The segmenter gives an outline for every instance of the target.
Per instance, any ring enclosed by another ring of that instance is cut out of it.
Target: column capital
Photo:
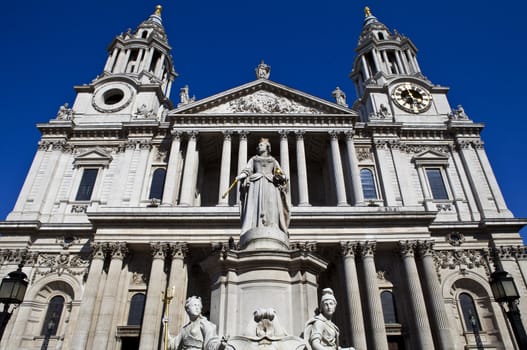
[[[111,255],[112,259],[119,259],[123,260],[127,254],[128,252],[127,244],[124,242],[112,242],[108,244],[108,248],[109,252]]]
[[[181,131],[173,129],[172,131],[171,129],[171,134],[173,138],[173,140],[180,140],[182,136],[183,133]]]
[[[249,131],[247,130],[239,130],[238,132],[240,140],[246,140],[249,133]]]
[[[92,250],[91,255],[92,259],[99,259],[104,260],[106,255],[107,247],[107,243],[99,242],[92,242],[91,244],[91,248]]]
[[[188,254],[188,247],[187,243],[178,242],[176,243],[169,243],[168,247],[169,253],[172,257],[172,259],[180,259],[182,260],[186,258]]]
[[[165,259],[166,255],[167,246],[166,243],[156,242],[151,242],[150,245],[152,255],[153,259]]]
[[[190,131],[186,131],[186,132],[190,139],[197,139],[198,135],[199,135],[199,131],[197,130],[188,130]]]
[[[290,132],[289,130],[283,129],[281,130],[278,131],[278,132],[280,136],[280,137],[282,140],[285,139],[287,140],[288,135]]]
[[[417,247],[418,253],[420,257],[431,256],[435,255],[434,254],[434,246],[435,242],[433,241],[418,241],[417,243]]]
[[[331,140],[337,140],[338,142],[339,134],[342,132],[338,130],[330,130],[329,132],[328,130],[328,134],[330,135]]]
[[[341,241],[340,244],[340,250],[341,254],[343,257],[347,257],[354,258],[356,253],[358,253],[358,249],[359,247],[357,243],[357,242],[346,241],[346,242]]]
[[[233,134],[233,130],[223,130],[222,133],[224,136],[224,140],[231,140],[232,134]]]
[[[344,131],[345,136],[347,141],[351,141],[353,138],[355,134],[355,130],[353,129],[348,130]]]
[[[414,257],[417,243],[414,241],[400,241],[399,240],[398,245],[399,252],[402,258],[413,257]]]
[[[360,252],[362,258],[371,257],[373,257],[375,253],[376,249],[376,242],[374,241],[367,241],[356,244],[359,252]]]
[[[296,139],[299,140],[303,140],[303,137],[305,133],[305,130],[295,130],[294,132],[296,136]]]

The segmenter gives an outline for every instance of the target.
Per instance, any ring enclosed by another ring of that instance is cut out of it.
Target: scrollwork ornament
[[[419,256],[423,257],[428,256],[434,256],[435,251],[434,250],[434,246],[435,242],[431,241],[418,241],[417,244],[417,249]]]
[[[185,243],[180,242],[176,243],[170,243],[168,247],[169,248],[169,252],[173,259],[184,259],[187,257],[189,249],[188,250],[188,245]]]
[[[357,247],[360,254],[363,259],[367,257],[373,257],[375,253],[376,249],[376,242],[369,241],[365,241],[367,242],[358,243]]]
[[[154,259],[164,259],[166,255],[166,251],[167,245],[164,243],[159,242],[155,242],[150,244],[151,250],[152,255]]]
[[[399,252],[402,258],[414,257],[416,245],[416,242],[412,241],[400,241],[399,240],[398,245]]]
[[[352,242],[349,241],[345,242],[340,242],[340,251],[342,256],[348,258],[346,257],[354,258],[356,253],[358,249],[357,244],[356,242]]]
[[[119,259],[123,260],[128,252],[127,244],[124,242],[113,242],[108,244],[108,249],[111,255],[112,259]]]

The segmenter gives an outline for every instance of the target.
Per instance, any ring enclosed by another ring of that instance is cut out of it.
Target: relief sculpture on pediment
[[[292,100],[267,91],[259,91],[254,93],[228,102],[205,111],[205,113],[298,113],[321,114],[322,112],[312,107],[306,106]]]

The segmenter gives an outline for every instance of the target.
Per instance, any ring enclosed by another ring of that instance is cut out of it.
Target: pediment
[[[97,148],[92,150],[87,151],[75,157],[73,164],[76,166],[101,166],[106,167],[112,161],[113,157],[101,149]]]
[[[438,151],[432,150],[426,150],[414,156],[412,159],[417,165],[441,165],[448,164],[449,156],[446,154]]]
[[[250,83],[226,91],[201,100],[199,100],[173,110],[174,114],[292,114],[350,114],[355,115],[357,113],[348,108],[337,104],[265,79],[259,79]]]

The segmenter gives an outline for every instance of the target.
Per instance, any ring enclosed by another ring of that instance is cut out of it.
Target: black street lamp
[[[4,304],[4,308],[1,313],[0,322],[0,340],[2,339],[5,328],[10,318],[11,314],[8,307],[12,304],[18,304],[22,303],[27,287],[28,283],[26,274],[22,272],[20,264],[17,270],[9,273],[7,277],[3,278],[0,287],[0,302]]]
[[[527,349],[527,335],[521,319],[520,311],[517,305],[520,297],[513,278],[506,271],[498,270],[491,274],[490,279],[490,284],[495,300],[500,303],[506,303],[508,307],[508,311],[506,313],[514,333],[517,342],[520,349]]]

